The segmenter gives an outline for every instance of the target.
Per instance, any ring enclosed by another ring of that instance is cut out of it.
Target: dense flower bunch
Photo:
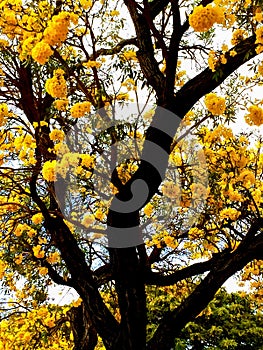
[[[44,36],[44,41],[51,46],[60,46],[66,39],[71,20],[75,21],[76,23],[77,18],[73,18],[73,17],[69,12],[63,11],[57,15],[53,16],[52,20],[48,23],[48,25],[43,34]]]
[[[67,92],[67,88],[66,81],[64,77],[65,72],[61,69],[58,69],[54,71],[53,77],[47,80],[45,86],[46,90],[51,96],[55,98],[62,99],[66,98]]]
[[[54,51],[51,49],[50,45],[43,41],[40,41],[33,47],[32,52],[32,58],[37,62],[42,65],[43,65],[48,61],[50,56],[52,55]]]
[[[232,35],[231,42],[232,45],[236,45],[240,43],[241,41],[245,39],[246,35],[246,31],[243,29],[238,28],[238,29],[235,30]]]
[[[5,118],[8,114],[8,107],[6,103],[1,103],[0,106],[0,126],[2,126],[4,124],[5,120]]]
[[[256,47],[256,51],[259,55],[259,53],[263,52],[263,27],[259,27],[256,31],[256,42],[254,43],[258,44],[257,49]]]
[[[205,104],[209,112],[210,112],[214,115],[219,115],[223,114],[226,108],[225,99],[216,95],[215,93],[210,93],[206,95],[205,100]]]
[[[73,105],[70,110],[71,116],[75,118],[79,118],[84,116],[85,114],[90,112],[91,108],[91,103],[88,101],[84,101],[86,102],[79,102]]]
[[[246,123],[250,125],[255,125],[259,126],[263,124],[263,109],[255,105],[253,105],[248,108],[249,114],[246,115],[245,118]]]
[[[54,160],[52,161],[48,161],[44,163],[42,170],[42,174],[44,179],[50,182],[51,182],[55,181],[56,177],[56,161]]]
[[[210,4],[206,5],[208,6],[203,7],[203,5],[198,5],[200,6],[195,7],[193,12],[189,17],[189,23],[192,28],[197,32],[203,32],[207,31],[216,23],[220,24],[224,24],[225,19],[224,14],[224,12],[221,7],[217,6],[213,6]]]

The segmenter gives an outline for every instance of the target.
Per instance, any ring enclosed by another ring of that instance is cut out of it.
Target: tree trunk
[[[70,319],[71,327],[73,333],[74,339],[74,350],[94,350],[98,340],[97,336],[97,332],[92,324],[88,314],[83,305],[83,304],[77,307],[73,307],[68,311],[68,315]]]

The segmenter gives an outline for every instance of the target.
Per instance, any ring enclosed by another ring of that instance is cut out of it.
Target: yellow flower
[[[9,112],[8,111],[8,107],[6,103],[1,103],[0,106],[0,126],[4,125],[5,121],[5,117],[8,116]]]
[[[169,198],[175,198],[179,196],[180,194],[180,190],[179,186],[174,183],[175,182],[169,181],[167,181],[163,183],[162,189],[163,195]]]
[[[254,125],[259,126],[263,124],[263,109],[255,105],[253,105],[248,108],[249,114],[245,115],[245,117],[244,117],[247,124],[252,125]]]
[[[234,50],[231,50],[230,52],[230,56],[233,57],[238,53]]]
[[[95,219],[94,215],[90,214],[86,214],[83,219],[81,223],[81,224],[87,228],[91,226],[91,225],[95,220]]]
[[[43,217],[42,213],[38,213],[34,215],[33,215],[31,219],[33,223],[37,225],[38,224],[42,222],[44,218]]]
[[[82,8],[86,10],[90,8],[91,6],[92,8],[92,0],[80,0],[80,4]]]
[[[70,110],[71,116],[75,118],[79,118],[84,116],[85,114],[90,112],[91,108],[91,103],[87,101],[83,102],[79,102],[73,105]]]
[[[257,29],[256,32],[256,39],[255,43],[258,43],[263,44],[263,27],[261,27]]]
[[[17,256],[15,260],[15,262],[18,266],[19,265],[21,264],[23,259],[23,255],[21,254]]]
[[[54,161],[48,161],[44,163],[42,170],[42,174],[44,179],[48,181],[52,182],[56,180],[56,171],[55,173],[56,167],[56,160],[52,160]]]
[[[241,173],[238,178],[238,181],[241,181],[243,186],[247,187],[248,188],[255,183],[255,177],[254,173],[250,170],[248,169],[244,169]]]
[[[189,238],[194,239],[202,238],[204,235],[204,231],[200,229],[197,228],[197,227],[194,227],[190,228],[190,229],[188,233],[189,237]]]
[[[219,97],[214,93],[210,93],[206,95],[205,100],[205,104],[209,112],[210,112],[214,115],[219,115],[224,113],[226,107],[225,103],[225,99],[221,97]]]
[[[144,212],[146,216],[150,217],[153,211],[153,205],[151,203],[147,203],[145,207],[144,208]]]
[[[222,210],[221,210],[220,214],[219,214],[222,219],[229,219],[233,221],[237,220],[237,219],[240,215],[241,213],[237,210],[233,208],[226,208]]]
[[[78,299],[72,302],[72,306],[75,307],[77,307],[81,305],[82,301],[82,300],[83,299],[79,298]]]
[[[44,275],[43,276],[48,274],[48,268],[44,267],[39,267],[38,270],[40,275]]]
[[[48,25],[44,31],[44,41],[50,45],[51,46],[59,46],[66,40],[69,27],[71,19],[73,18],[70,13],[65,11],[61,11],[58,15],[53,16],[52,20],[50,21],[49,21]]]
[[[95,213],[94,215],[96,219],[100,221],[104,218],[105,214],[103,210],[99,208]]]
[[[110,12],[110,16],[119,16],[120,14],[120,12],[116,10],[113,10]]]
[[[218,6],[213,6],[209,3],[208,5],[204,7],[201,5],[195,7],[193,12],[189,17],[189,23],[192,28],[197,32],[203,32],[207,31],[216,23],[220,24],[224,24],[225,21],[224,12],[222,8]]]
[[[64,77],[65,72],[61,69],[54,70],[53,77],[46,80],[45,86],[46,90],[52,97],[61,99],[65,99],[67,94],[67,88],[66,81]]]
[[[245,39],[246,35],[246,31],[243,29],[237,29],[233,32],[231,42],[232,45],[236,45],[241,42],[241,41]]]
[[[55,100],[53,104],[54,104],[54,106],[57,110],[64,111],[67,109],[68,104],[68,100],[66,99],[57,99],[59,100]]]
[[[100,68],[101,64],[101,62],[94,61],[90,60],[90,61],[83,63],[83,66],[87,68],[95,68],[93,67],[97,68]]]
[[[210,69],[211,69],[213,73],[214,72],[216,71],[216,66],[218,62],[218,57],[217,59],[216,54],[214,50],[212,50],[209,52],[208,59],[208,65]]]
[[[137,61],[137,59],[136,52],[132,50],[128,50],[124,52],[123,51],[121,58],[122,56],[122,59],[129,61]]]
[[[94,156],[92,156],[88,154],[82,154],[84,155],[80,155],[81,163],[82,167],[90,168],[94,168],[95,164]]]
[[[48,256],[47,261],[52,264],[52,263],[56,263],[60,261],[60,254],[57,252],[52,252],[54,253],[50,253]]]
[[[40,41],[40,42],[36,44],[34,48],[32,50],[32,57],[34,60],[42,65],[43,65],[47,62],[54,51],[51,49],[50,45],[43,41]]]
[[[49,136],[52,141],[63,141],[63,140],[65,136],[65,135],[63,131],[58,129],[54,129],[50,132]]]
[[[46,253],[42,250],[41,249],[41,245],[38,245],[32,248],[34,256],[37,258],[43,258],[45,254]]]

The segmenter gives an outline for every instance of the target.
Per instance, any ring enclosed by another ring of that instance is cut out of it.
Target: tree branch
[[[258,233],[263,226],[262,219],[254,221],[247,235],[236,250],[231,253],[230,252],[222,256],[213,267],[209,273],[190,295],[185,300],[178,308],[165,314],[161,323],[160,324],[151,340],[149,341],[147,349],[152,350],[156,350],[162,348],[162,350],[168,350],[172,348],[174,344],[174,338],[178,336],[187,323],[193,320],[208,304],[213,298],[218,289],[222,286],[227,279],[240,270],[253,259],[261,259],[263,255],[263,233]]]
[[[184,279],[194,276],[202,274],[208,271],[213,268],[213,267],[222,257],[226,255],[228,251],[224,251],[213,256],[210,260],[193,264],[182,269],[178,270],[171,274],[165,276],[159,273],[155,273],[153,272],[149,273],[146,277],[146,283],[150,285],[167,286],[172,285]]]
[[[255,36],[253,35],[229,50],[225,55],[227,60],[227,64],[218,64],[216,72],[212,72],[211,68],[207,68],[199,74],[192,79],[187,82],[176,95],[173,102],[174,106],[174,112],[182,118],[186,114],[188,110],[192,108],[195,103],[206,94],[210,92],[220,85],[223,81],[227,78],[235,71],[245,63],[257,55],[255,49],[257,45],[255,43]],[[231,50],[235,50],[237,53],[233,58],[230,54]]]

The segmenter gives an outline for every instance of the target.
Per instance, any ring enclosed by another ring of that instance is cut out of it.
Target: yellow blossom
[[[39,267],[38,270],[40,275],[44,275],[43,276],[48,274],[48,268],[44,267]]]
[[[215,93],[210,93],[206,95],[205,100],[205,104],[209,112],[210,112],[214,115],[219,115],[224,113],[226,107],[225,103],[225,99],[216,95]]]
[[[42,170],[42,174],[44,179],[51,182],[56,180],[56,172],[55,174],[56,166],[56,160],[52,160],[54,161],[48,161],[44,163]]]
[[[48,256],[47,261],[52,264],[55,263],[59,262],[60,260],[60,254],[57,252],[52,252],[54,253],[50,253]]]
[[[41,245],[38,245],[32,248],[34,256],[37,258],[43,258],[45,254],[46,253],[42,250]]]
[[[239,29],[241,28],[237,29],[233,32],[231,42],[232,45],[236,45],[241,42],[241,41],[245,39],[246,35],[246,31],[243,29]]]
[[[54,106],[57,110],[64,111],[67,109],[68,104],[68,100],[66,99],[58,99],[56,100],[55,100],[53,104],[54,104]]]
[[[65,136],[65,135],[63,131],[58,129],[54,129],[50,132],[49,136],[52,141],[63,141],[63,140]]]
[[[70,110],[71,116],[75,118],[79,118],[84,116],[85,114],[90,112],[91,108],[91,103],[88,101],[84,101],[86,102],[79,102],[73,105]]]
[[[45,84],[46,91],[54,98],[65,99],[67,94],[67,88],[66,81],[64,77],[65,72],[61,69],[58,69],[53,72],[53,77],[48,79],[47,80]]]
[[[221,209],[220,216],[223,219],[229,219],[233,221],[237,220],[237,219],[240,215],[241,213],[237,210],[234,208],[226,208],[222,210]]]
[[[151,203],[147,203],[145,207],[144,208],[144,212],[146,216],[150,217],[153,211],[153,205]]]
[[[86,214],[83,219],[81,223],[81,224],[87,228],[91,226],[91,225],[95,220],[95,219],[94,215],[90,214]]]
[[[245,117],[244,117],[247,124],[252,125],[254,125],[259,126],[263,124],[263,109],[255,105],[253,105],[248,108],[249,114],[245,115]]]
[[[38,213],[34,215],[33,215],[31,219],[33,223],[37,225],[38,224],[42,222],[44,218],[43,217],[42,213]]]
[[[196,31],[199,32],[203,32],[207,31],[216,23],[220,24],[224,24],[225,19],[224,14],[224,12],[222,8],[218,6],[212,6],[212,4],[208,4],[208,5],[204,7],[201,5],[195,7],[193,12],[189,17],[189,23],[192,28]]]
[[[32,57],[34,60],[42,65],[43,65],[47,62],[54,51],[51,49],[50,45],[43,41],[40,41],[40,42],[36,44],[34,48],[32,50]]]

